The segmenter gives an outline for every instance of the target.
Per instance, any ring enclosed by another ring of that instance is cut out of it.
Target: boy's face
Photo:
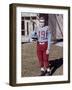
[[[42,27],[44,26],[44,20],[39,20],[39,24],[41,28]]]

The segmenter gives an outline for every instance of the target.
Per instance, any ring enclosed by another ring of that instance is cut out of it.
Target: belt
[[[39,42],[37,43],[42,45],[48,42]]]

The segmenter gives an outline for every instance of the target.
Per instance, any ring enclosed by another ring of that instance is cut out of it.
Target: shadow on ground
[[[61,59],[57,59],[49,61],[51,70],[51,75],[53,75],[56,70],[63,64],[63,58],[59,58]]]

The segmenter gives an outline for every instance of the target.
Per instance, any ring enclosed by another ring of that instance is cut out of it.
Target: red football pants
[[[40,67],[43,67],[48,68],[49,64],[48,58],[49,56],[50,55],[46,54],[46,52],[48,45],[47,43],[41,44],[37,43],[37,54],[39,61]]]

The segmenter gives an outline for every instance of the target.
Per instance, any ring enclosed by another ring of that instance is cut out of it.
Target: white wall
[[[23,3],[38,4],[43,4],[54,5],[58,5],[56,6],[61,5],[72,6],[72,0],[44,0],[46,1],[42,0],[0,0],[0,90],[38,90],[36,89],[41,90],[41,89],[44,90],[55,90],[53,89],[57,90],[61,89],[59,90],[71,90],[72,88],[72,77],[71,79],[71,83],[69,84],[64,84],[50,85],[36,86],[22,87],[12,87],[8,85],[9,75],[9,4],[12,3]],[[71,19],[71,24],[72,22],[72,17]],[[71,11],[72,11],[72,7],[71,6]],[[72,16],[72,12],[71,13],[71,18]],[[71,28],[72,30],[72,25]],[[72,65],[72,60],[71,63]],[[72,76],[72,71],[71,74]],[[72,42],[71,43],[72,45]],[[72,69],[72,66],[71,67]]]

